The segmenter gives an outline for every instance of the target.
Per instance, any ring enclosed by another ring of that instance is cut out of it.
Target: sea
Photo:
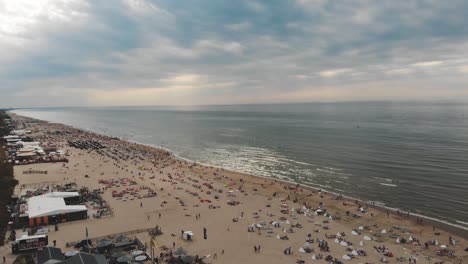
[[[13,113],[67,125],[144,144],[165,148],[184,159],[260,176],[290,181],[384,205],[437,219],[468,228],[468,103],[438,102],[347,102],[343,103],[316,103],[171,107],[167,106],[15,109]]]

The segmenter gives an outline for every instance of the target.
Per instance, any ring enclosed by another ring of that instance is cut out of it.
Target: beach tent
[[[187,240],[193,240],[193,237],[194,235],[192,231],[184,231],[183,236],[184,239]]]

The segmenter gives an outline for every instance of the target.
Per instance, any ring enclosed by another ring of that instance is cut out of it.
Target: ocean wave
[[[384,183],[378,183],[381,185],[391,187],[396,187],[399,185],[394,184]]]

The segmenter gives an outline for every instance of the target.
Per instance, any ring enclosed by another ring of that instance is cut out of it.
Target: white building
[[[83,205],[66,205],[66,199],[72,198],[79,198],[79,193],[75,192],[52,192],[43,195],[30,197],[28,201],[28,209],[27,213],[29,218],[29,225],[32,226],[53,223],[84,219],[87,219],[87,207]]]

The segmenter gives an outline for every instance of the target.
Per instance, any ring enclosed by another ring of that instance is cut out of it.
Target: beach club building
[[[84,205],[69,205],[72,204],[76,204],[80,197],[78,192],[51,192],[46,194],[32,197],[30,197],[27,203],[28,205],[28,210],[29,226],[34,226],[45,225],[76,220],[87,219],[87,207]]]

